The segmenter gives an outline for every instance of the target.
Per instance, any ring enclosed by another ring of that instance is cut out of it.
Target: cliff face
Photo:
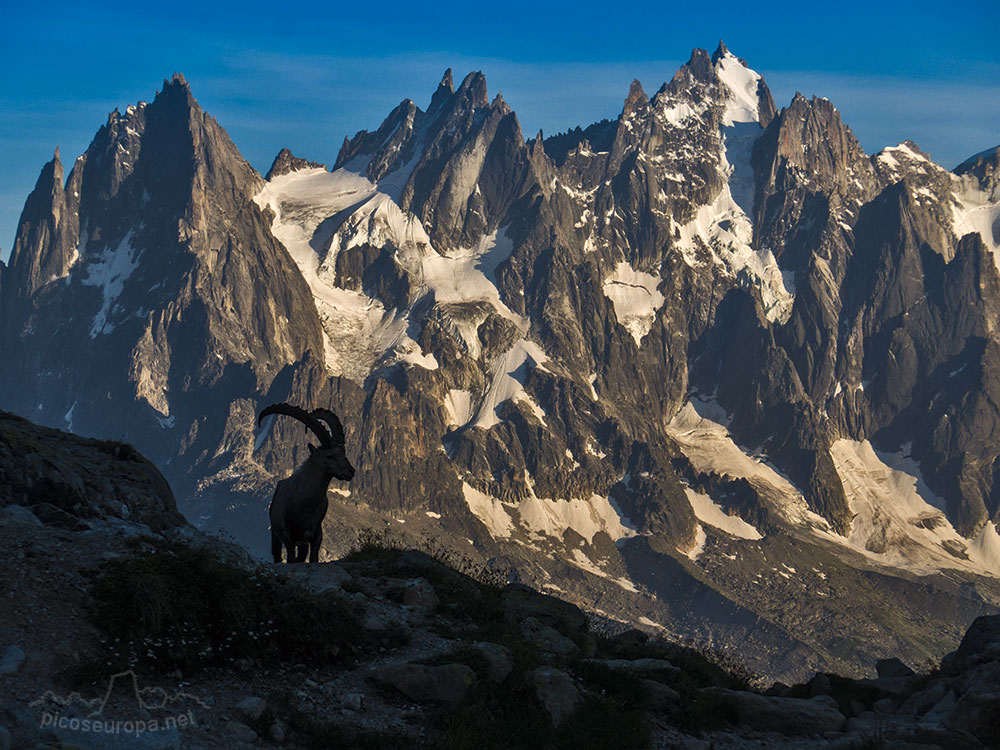
[[[126,520],[158,531],[188,525],[177,509],[175,499],[166,480],[156,467],[127,444],[82,438],[69,433],[39,426],[7,412],[0,412],[0,506],[10,507],[13,512],[32,513],[47,525],[76,531],[88,529],[93,522]]]
[[[5,284],[3,332],[7,361],[3,375],[7,404],[31,405],[20,410],[45,423],[83,426],[88,433],[130,440],[161,461],[172,461],[180,476],[218,457],[218,439],[242,399],[266,389],[282,369],[323,345],[310,291],[250,197],[264,184],[258,174],[243,160],[225,132],[198,107],[182,77],[165,83],[153,102],[112,113],[84,155],[77,159],[64,183],[59,154],[44,170],[25,207]]]

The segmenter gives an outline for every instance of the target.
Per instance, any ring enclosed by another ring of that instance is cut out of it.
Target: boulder
[[[263,698],[255,696],[251,696],[242,700],[236,705],[236,709],[242,716],[251,721],[255,721],[261,717],[267,708],[267,702]]]
[[[914,676],[915,672],[898,658],[887,658],[876,661],[876,670],[879,678],[897,678]]]
[[[375,681],[393,687],[414,701],[430,701],[450,703],[458,703],[476,683],[476,674],[471,668],[463,664],[452,663],[440,666],[432,666],[417,664],[402,664],[387,666],[374,670],[370,675]]]
[[[559,656],[569,656],[577,653],[580,649],[573,641],[534,617],[527,617],[521,622],[520,629],[522,635],[527,642],[541,651]]]
[[[832,684],[829,676],[824,673],[817,673],[807,682],[808,696],[813,697],[819,695],[830,695],[832,692]]]
[[[18,524],[22,524],[34,526],[43,526],[42,521],[26,506],[15,504],[11,504],[0,509],[0,521]]]
[[[537,697],[552,719],[553,726],[558,727],[575,710],[581,699],[581,694],[572,677],[564,671],[551,667],[541,667],[532,671],[529,676]]]
[[[483,595],[478,584],[469,577],[435,559],[423,552],[416,550],[409,549],[399,552],[394,568],[403,574],[421,573],[438,582],[444,581],[448,588],[461,592],[461,596],[472,601],[480,601]]]
[[[672,688],[658,681],[649,679],[642,679],[641,683],[648,696],[651,710],[655,713],[674,716],[679,713],[681,706],[680,695]]]
[[[276,720],[269,729],[269,736],[271,740],[277,744],[283,744],[286,738],[286,730],[284,725],[281,721]]]
[[[11,676],[18,673],[26,660],[26,655],[22,648],[16,645],[12,645],[6,648],[0,661],[0,675]]]
[[[351,575],[339,565],[329,562],[304,565],[293,565],[270,564],[269,567],[292,578],[305,587],[318,594],[322,594],[340,591],[352,580]]]
[[[847,721],[834,699],[828,696],[818,696],[807,699],[758,695],[743,691],[721,690],[715,689],[711,691],[724,695],[733,707],[739,723],[761,731],[771,731],[789,735],[816,735],[840,731]]]
[[[629,629],[619,634],[612,639],[616,651],[625,650],[641,646],[649,640],[649,634],[643,631],[636,629]]]
[[[244,743],[254,743],[257,739],[257,734],[251,727],[239,721],[231,720],[224,725],[224,730],[230,739]]]
[[[670,674],[678,674],[682,671],[670,662],[664,659],[648,658],[640,658],[638,659],[584,659],[583,663],[607,668],[612,670],[627,672],[639,676],[649,677],[664,676]]]
[[[402,604],[428,612],[432,611],[441,602],[432,585],[423,577],[405,581],[402,590]]]
[[[473,643],[472,648],[482,656],[487,663],[487,674],[490,680],[497,683],[503,682],[513,669],[513,658],[509,649],[499,644],[481,641]]]
[[[971,734],[988,746],[994,746],[1000,739],[1000,686],[994,686],[993,690],[974,689],[967,692],[960,697],[944,722],[946,728]]]
[[[347,693],[341,697],[341,707],[357,712],[361,712],[364,708],[364,702],[365,696],[361,693]]]
[[[953,657],[950,667],[957,671],[963,670],[980,662],[1000,660],[1000,615],[977,617],[968,629]]]

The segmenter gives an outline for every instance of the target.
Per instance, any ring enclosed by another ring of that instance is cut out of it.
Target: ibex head
[[[354,477],[355,470],[345,455],[345,439],[342,426],[337,416],[331,411],[321,408],[309,412],[286,403],[277,403],[269,406],[262,410],[258,418],[258,426],[265,417],[274,414],[284,414],[300,421],[319,438],[319,447],[309,443],[310,460],[317,463],[322,470],[339,480],[348,481]]]

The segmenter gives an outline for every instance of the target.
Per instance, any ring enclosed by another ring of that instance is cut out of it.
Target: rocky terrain
[[[916,674],[896,658],[878,662],[876,678],[856,680],[819,672],[804,684],[769,686],[734,664],[635,630],[616,630],[569,603],[518,583],[506,584],[493,572],[466,560],[394,547],[378,534],[365,536],[342,561],[292,566],[260,565],[236,544],[199,532],[178,517],[158,471],[126,445],[98,443],[0,414],[0,451],[19,489],[3,499],[0,521],[4,550],[0,573],[8,614],[0,625],[0,748],[23,748],[449,747],[794,748],[995,748],[1000,715],[1000,616],[977,618],[955,651],[928,672]],[[70,470],[92,489],[92,468],[103,467],[104,485],[64,503],[74,484],[53,479],[52,464]],[[92,731],[97,720],[119,730]]]
[[[406,99],[376,128],[344,139],[332,169],[283,149],[264,178],[245,161],[221,125],[202,110],[182,75],[166,81],[153,99],[112,113],[85,153],[65,169],[57,152],[25,204],[9,266],[0,270],[0,406],[50,426],[134,445],[164,470],[186,517],[202,529],[224,528],[255,555],[266,555],[266,505],[275,482],[303,460],[307,446],[297,426],[272,419],[257,431],[255,414],[274,401],[334,409],[344,421],[355,480],[330,492],[326,558],[346,555],[361,528],[378,527],[404,547],[430,536],[448,551],[585,607],[596,616],[735,653],[771,679],[795,683],[817,670],[869,677],[877,659],[895,656],[916,665],[941,660],[976,617],[998,612],[1000,556],[996,329],[1000,319],[998,151],[985,151],[949,173],[908,142],[867,155],[830,101],[798,95],[779,109],[761,76],[721,44],[712,55],[700,49],[651,96],[634,80],[618,116],[555,135],[525,138],[513,108],[475,71],[458,82],[446,71],[425,109]],[[81,474],[82,493],[101,490]]]

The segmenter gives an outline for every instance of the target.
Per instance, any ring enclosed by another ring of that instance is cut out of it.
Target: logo
[[[174,732],[197,725],[197,712],[208,708],[207,704],[195,695],[180,691],[171,693],[159,687],[140,688],[136,674],[131,670],[111,675],[104,696],[88,700],[76,692],[64,697],[48,691],[40,698],[30,703],[30,707],[40,712],[39,724],[41,729],[54,730],[61,740],[65,733],[83,732],[137,737],[141,735],[158,732]]]

